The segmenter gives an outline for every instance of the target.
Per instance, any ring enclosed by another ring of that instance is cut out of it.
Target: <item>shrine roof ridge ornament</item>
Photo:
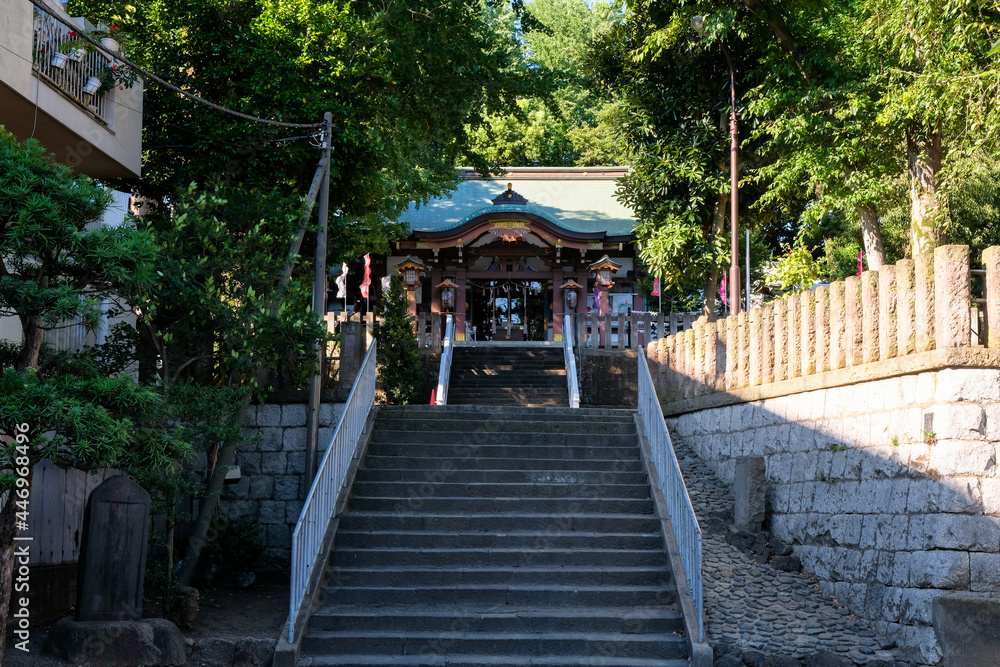
[[[518,205],[523,206],[528,204],[528,200],[524,197],[512,189],[512,183],[507,183],[507,190],[503,192],[491,200],[494,205]]]

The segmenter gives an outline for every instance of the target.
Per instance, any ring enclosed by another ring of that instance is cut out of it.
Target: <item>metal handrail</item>
[[[376,379],[376,353],[377,341],[372,341],[348,398],[343,412],[317,471],[292,536],[290,601],[288,625],[288,642],[294,643],[295,628],[300,616],[303,601],[308,593],[313,573],[324,550],[324,538],[345,486],[352,460],[357,457],[360,439],[374,404]]]
[[[449,388],[450,377],[450,373],[454,349],[455,327],[453,316],[448,313],[446,321],[445,335],[443,340],[438,382],[436,392],[435,405],[447,405],[447,396]]]
[[[652,462],[656,470],[660,489],[667,507],[668,517],[673,530],[684,572],[684,576],[695,612],[698,634],[698,642],[704,642],[702,571],[702,535],[665,423],[645,357],[641,352],[638,356],[638,411],[650,446]]]
[[[580,397],[578,383],[577,371],[574,347],[572,321],[573,317],[570,312],[564,318],[564,329],[563,333],[564,351],[564,358],[568,385],[569,407],[574,408],[580,408]]]

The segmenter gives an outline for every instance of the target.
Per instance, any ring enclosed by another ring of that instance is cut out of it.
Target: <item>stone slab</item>
[[[934,600],[932,604],[933,628],[943,653],[941,667],[995,667],[1000,650],[1000,600],[980,598],[958,598],[943,596]]]
[[[169,667],[185,665],[186,661],[184,639],[179,629],[172,623],[164,619],[147,619],[139,621],[97,621],[79,622],[70,618],[63,618],[54,624],[49,632],[46,649],[50,653],[79,667],[134,667],[139,664],[148,667]]]

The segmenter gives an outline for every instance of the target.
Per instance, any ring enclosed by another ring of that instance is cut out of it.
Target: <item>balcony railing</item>
[[[36,11],[34,21],[34,32],[32,68],[38,77],[49,84],[105,125],[109,124],[112,107],[106,93],[89,95],[83,92],[89,78],[95,77],[105,68],[111,65],[110,59],[104,54],[94,50],[74,53],[72,49],[66,49],[62,46],[74,39],[68,28],[49,15]],[[67,56],[61,67],[54,66],[53,59],[61,53]]]

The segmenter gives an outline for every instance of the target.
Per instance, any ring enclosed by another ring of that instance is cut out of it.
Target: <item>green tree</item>
[[[312,367],[297,363],[323,335],[323,326],[309,310],[312,275],[304,285],[296,273],[287,285],[283,283],[289,250],[300,223],[298,201],[274,191],[240,190],[234,187],[208,191],[191,186],[175,194],[170,208],[139,219],[136,224],[158,242],[161,250],[151,288],[130,296],[142,314],[139,324],[143,342],[158,363],[158,381],[168,385],[183,379],[210,386],[228,385],[245,387],[259,394],[268,388],[267,371],[283,372],[293,382],[307,376]]]
[[[729,201],[729,108],[728,69],[722,52],[699,43],[689,23],[694,10],[679,3],[636,2],[626,21],[606,35],[596,48],[595,66],[602,83],[612,89],[622,110],[617,114],[619,139],[631,169],[620,185],[617,196],[636,213],[638,254],[653,273],[665,277],[664,288],[702,292],[704,313],[714,313],[720,266],[727,262],[729,254],[726,220]],[[743,63],[752,56],[736,41],[737,63]],[[735,14],[720,18],[719,31],[725,25],[734,30]],[[742,77],[742,67],[738,65],[738,77]],[[741,156],[744,163],[748,156],[745,151]],[[746,197],[739,202],[745,209]]]
[[[455,182],[454,164],[469,132],[481,124],[486,113],[511,111],[517,96],[538,89],[541,84],[519,57],[520,48],[513,34],[500,25],[511,12],[503,2],[487,0],[442,3],[425,0],[399,0],[389,3],[253,0],[234,3],[227,0],[75,0],[70,11],[116,23],[126,37],[125,53],[143,67],[214,102],[250,114],[294,122],[318,122],[328,110],[334,118],[330,206],[343,214],[331,219],[332,263],[389,247],[387,242],[405,231],[390,224],[412,202],[445,193]],[[307,188],[318,156],[307,140],[277,141],[304,131],[264,126],[196,105],[169,90],[147,84],[144,101],[144,177],[136,187],[141,194],[162,202],[194,181],[203,187],[222,180],[250,189],[292,188],[300,192]],[[485,159],[473,155],[474,166],[486,168]]]
[[[1000,91],[1000,58],[994,44],[1000,36],[1000,13],[995,5],[974,0],[868,0],[864,36],[869,39],[880,67],[870,76],[881,92],[879,120],[904,135],[909,189],[911,229],[910,237],[911,253],[927,252],[947,237],[947,196],[951,186],[949,174],[961,160],[984,147],[994,153],[1000,148],[1000,107],[997,102]]]
[[[553,74],[548,94],[519,98],[512,112],[488,116],[487,123],[472,132],[469,151],[481,154],[496,166],[588,166],[620,164],[624,155],[616,148],[610,120],[617,108],[607,90],[599,86],[589,70],[589,60],[593,42],[622,19],[621,1],[615,0],[588,3],[583,0],[534,0],[525,6],[534,22],[526,28],[522,20],[520,28],[511,21],[507,28],[523,39],[522,59],[533,71]]]
[[[44,331],[78,318],[92,329],[102,315],[100,304],[103,299],[115,297],[118,289],[134,290],[149,282],[155,250],[150,236],[129,226],[93,228],[110,202],[110,193],[86,177],[75,177],[69,168],[55,163],[36,140],[21,144],[8,132],[0,127],[0,316],[17,316],[20,321],[24,344],[17,368],[20,372],[36,365]]]
[[[393,275],[390,281],[390,287],[384,294],[381,306],[384,321],[374,333],[378,343],[378,381],[388,404],[396,405],[415,403],[422,398],[424,379],[424,370],[414,333],[414,319],[408,312],[409,304],[401,276]]]
[[[141,288],[149,282],[155,249],[148,235],[130,226],[116,228],[92,227],[108,205],[108,195],[86,177],[74,177],[68,168],[57,164],[33,140],[20,145],[6,130],[0,129],[0,313],[20,318],[24,343],[8,357],[10,366],[0,368],[0,584],[0,663],[3,659],[11,589],[15,538],[30,522],[28,507],[33,467],[39,460],[50,459],[60,466],[84,469],[113,467],[129,473],[152,468],[163,468],[185,459],[191,447],[170,429],[147,428],[144,421],[163,408],[163,397],[153,387],[141,386],[128,375],[107,376],[91,359],[60,355],[41,365],[41,332],[61,320],[77,318],[92,327],[100,315],[96,299]]]

